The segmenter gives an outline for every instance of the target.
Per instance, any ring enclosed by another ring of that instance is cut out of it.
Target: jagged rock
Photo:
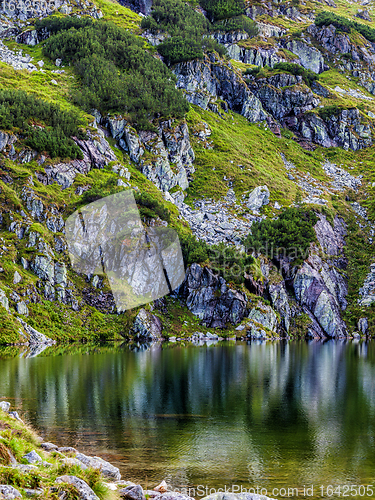
[[[298,56],[302,66],[318,74],[325,71],[326,67],[322,53],[319,50],[312,46],[310,46],[303,42],[298,40],[292,40],[286,44],[287,49],[293,53]]]
[[[142,308],[137,315],[130,332],[137,338],[151,340],[160,340],[162,333],[162,325],[161,321],[158,317],[154,315]]]
[[[142,486],[138,485],[132,486],[134,485],[130,485],[125,488],[121,489],[119,492],[120,496],[129,500],[143,500],[144,496],[144,494]]]
[[[8,485],[0,485],[0,492],[5,500],[12,500],[18,498],[22,498],[21,494],[17,489],[12,486]]]
[[[21,275],[17,272],[19,271],[15,271],[13,279],[13,284],[18,284],[22,279]]]
[[[4,291],[0,289],[0,303],[8,312],[9,310],[9,301]]]
[[[27,306],[25,302],[22,300],[16,304],[16,309],[18,313],[23,315],[27,316],[29,315],[29,311]]]
[[[17,411],[11,411],[10,413],[9,411],[9,416],[10,416],[15,419],[18,420],[18,421],[23,423],[23,422],[19,415]]]
[[[87,140],[74,139],[77,144],[81,149],[83,154],[83,160],[76,159],[66,163],[51,164],[45,166],[46,177],[47,183],[51,184],[55,181],[65,189],[72,185],[76,176],[80,174],[86,175],[92,168],[102,168],[109,163],[113,161],[118,161],[110,147],[101,130],[97,130],[96,136],[89,132]]]
[[[18,43],[22,43],[26,45],[30,45],[32,46],[36,45],[49,37],[49,33],[47,29],[43,28],[39,30],[28,30],[24,31],[18,35],[16,37],[16,42]]]
[[[342,283],[338,283],[336,274],[336,280],[332,280],[332,276],[328,265],[322,261],[318,255],[312,254],[308,258],[297,272],[293,284],[295,295],[298,301],[302,306],[306,306],[312,313],[324,331],[326,336],[334,338],[340,338],[348,336],[346,326],[341,317],[340,308],[340,299],[335,292],[337,286],[342,287]],[[337,290],[342,299],[343,290]]]
[[[285,284],[282,280],[278,283],[271,283],[268,289],[271,299],[273,308],[280,314],[282,321],[282,325],[288,333],[289,332],[291,313],[291,309],[289,303],[288,296],[285,288]]]
[[[102,475],[109,478],[116,480],[121,480],[121,475],[118,468],[106,461],[97,456],[93,457],[88,456],[81,453],[76,454],[76,459],[83,463],[85,465],[92,468],[100,470]]]
[[[278,74],[268,78],[257,79],[249,83],[249,86],[253,92],[260,100],[265,110],[271,114],[276,119],[282,122],[285,117],[298,116],[312,110],[317,107],[320,102],[314,95],[310,89],[302,85],[302,77],[285,74]]]
[[[319,219],[314,227],[315,232],[320,245],[325,253],[331,256],[338,256],[342,255],[345,244],[345,238],[347,235],[347,229],[344,220],[336,215],[333,222],[333,228],[324,214],[317,213],[318,219]]]
[[[231,69],[222,63],[214,59],[212,62],[207,58],[202,61],[191,61],[178,64],[172,69],[177,77],[177,87],[183,89],[187,100],[191,103],[206,109],[219,98],[227,102],[230,108],[246,117],[249,121],[254,122],[266,120],[269,116],[264,110],[260,101],[249,89],[244,79]]]
[[[33,450],[32,451],[23,456],[22,458],[26,460],[29,464],[33,464],[40,463],[42,462],[42,458]]]
[[[55,481],[58,484],[65,483],[73,485],[77,489],[79,496],[82,500],[99,500],[99,498],[94,492],[88,485],[85,481],[76,477],[77,476],[71,476],[65,475],[57,478]]]
[[[358,108],[343,109],[338,115],[334,114],[324,119],[313,113],[307,113],[298,118],[293,116],[285,118],[284,124],[307,140],[325,147],[341,147],[346,150],[351,149],[354,151],[371,146],[373,142],[371,125],[362,118]]]
[[[0,60],[10,65],[16,70],[23,70],[25,69],[30,72],[37,71],[39,70],[35,65],[31,63],[33,57],[29,56],[25,56],[22,54],[22,50],[17,53],[5,46],[0,39]]]
[[[364,334],[367,334],[368,330],[368,319],[367,317],[363,317],[358,320],[358,324],[357,326],[359,331]]]
[[[359,18],[370,22],[372,21],[369,11],[366,9],[362,10],[359,10],[355,16]]]
[[[258,302],[257,306],[252,308],[249,313],[248,318],[255,322],[260,324],[272,331],[276,332],[277,322],[277,316],[275,312],[271,307],[266,305],[261,302]]]
[[[140,13],[147,16],[151,13],[153,2],[152,0],[121,0],[120,4],[128,7],[138,13]]]
[[[269,190],[267,186],[259,186],[253,190],[250,194],[247,203],[248,208],[254,211],[259,209],[263,206],[268,204],[269,202],[270,194]]]
[[[9,138],[9,134],[6,133],[0,130],[0,151],[4,150],[6,147],[8,143]]]
[[[179,294],[186,299],[186,304],[189,309],[194,315],[198,316],[207,327],[225,328],[227,323],[237,324],[242,320],[245,314],[247,303],[245,295],[235,290],[230,289],[223,278],[216,276],[211,269],[193,263],[187,271],[185,280],[179,290]]]
[[[26,333],[27,337],[27,341],[30,345],[37,344],[42,344],[51,345],[55,343],[56,342],[52,340],[36,330],[30,326],[24,321],[20,318],[17,318],[19,322],[20,322]]]

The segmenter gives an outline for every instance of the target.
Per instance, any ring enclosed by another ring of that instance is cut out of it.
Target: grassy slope
[[[338,149],[326,150],[319,148],[313,152],[304,151],[292,138],[292,134],[285,132],[280,140],[262,126],[250,124],[241,116],[231,113],[224,114],[222,118],[211,112],[193,107],[187,117],[191,132],[199,131],[204,120],[212,131],[213,150],[205,149],[195,137],[191,138],[196,155],[194,180],[188,190],[187,202],[191,203],[196,199],[206,198],[221,199],[229,188],[223,177],[234,181],[233,187],[239,201],[242,194],[260,185],[267,184],[271,192],[271,205],[264,210],[271,216],[273,201],[287,207],[302,195],[298,187],[288,178],[279,153],[281,152],[296,165],[299,173],[309,173],[321,182],[326,183],[328,179],[320,166],[324,156],[345,167],[354,166],[352,173],[364,175],[367,186],[375,181],[374,162],[374,147],[355,153]],[[30,305],[30,316],[27,321],[44,333],[52,337],[67,341],[83,337],[89,340],[119,338],[120,333],[126,333],[135,311],[120,316],[103,314],[86,305],[78,314],[57,302],[46,302],[41,304]],[[50,72],[56,67],[42,55],[42,45],[35,47],[17,46],[34,57],[34,62],[44,59],[45,74],[16,71],[0,62],[0,86],[7,88],[21,88],[48,100],[56,102],[66,109],[76,108],[71,101],[71,94],[79,84],[69,67],[64,68],[67,73],[60,75]],[[65,214],[72,213],[80,199],[75,193],[76,186],[83,185],[101,187],[115,178],[109,167],[103,171],[94,170],[86,176],[78,176],[73,186],[63,192],[57,184],[45,186],[37,182],[34,172],[40,167],[34,162],[22,166],[9,163],[5,166],[20,180],[11,186],[1,183],[0,203],[9,203],[19,210],[23,204],[18,196],[24,180],[32,174],[37,195],[47,204],[54,203],[60,208],[67,204]],[[6,261],[2,265],[5,270],[0,276],[1,287],[7,291],[15,288],[11,280],[16,269],[24,277],[22,284],[37,285],[36,275],[20,267],[20,257],[29,253],[24,243],[8,232],[0,233],[9,248]],[[104,17],[134,32],[138,31],[140,17],[128,9],[108,0],[97,0],[95,5],[102,10]],[[165,317],[166,334],[183,336],[199,328],[194,317],[177,303],[171,303],[170,308],[173,312],[169,319]],[[190,232],[188,226],[179,219],[176,207],[164,201],[161,192],[139,172],[135,165],[129,165],[133,184],[151,193],[171,211],[173,226],[184,232]],[[345,89],[355,88],[355,80],[350,81],[334,69],[321,74],[321,82],[332,88],[337,85]],[[359,273],[349,271],[353,316],[358,317],[365,313],[354,306],[360,284]],[[370,218],[375,219],[375,205],[364,189],[356,196],[369,210]],[[14,341],[16,324],[11,316],[7,321],[7,329],[3,328],[2,339],[9,342]],[[362,266],[361,279],[374,252],[372,246],[368,245],[361,252]],[[358,105],[361,101],[335,93],[335,104]],[[84,280],[69,270],[69,277],[80,291],[89,285]],[[349,213],[349,205],[340,194],[340,212]],[[114,148],[119,160],[128,166],[129,162],[127,155]],[[327,194],[330,209],[336,207],[338,201]],[[365,110],[375,110],[374,102],[364,101]],[[48,240],[51,236],[42,226],[36,225]],[[178,328],[183,322],[174,318],[184,318],[188,325]],[[294,28],[303,27],[303,23],[292,23]],[[353,238],[353,249],[358,245],[358,238]],[[90,116],[80,111],[89,124]],[[51,84],[51,79],[56,79],[58,86]],[[313,4],[318,10],[322,8],[321,4]],[[280,18],[272,19],[273,24],[277,24]],[[13,49],[17,44],[11,43]]]

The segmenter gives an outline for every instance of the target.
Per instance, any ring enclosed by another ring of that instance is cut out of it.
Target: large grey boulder
[[[162,323],[160,319],[156,316],[142,308],[137,315],[134,322],[130,332],[134,337],[138,339],[149,340],[160,340],[162,335]]]
[[[121,480],[121,475],[119,469],[101,458],[96,456],[92,457],[85,455],[81,453],[76,454],[76,459],[78,460],[88,467],[100,470],[103,476],[116,480]]]
[[[17,489],[12,486],[8,485],[0,485],[0,493],[5,500],[13,500],[17,498],[22,498],[21,494]]]
[[[208,327],[225,328],[227,323],[236,324],[240,322],[245,315],[247,303],[246,295],[228,287],[224,279],[214,274],[212,270],[207,267],[203,267],[197,264],[192,264],[187,271],[185,280],[179,290],[179,294],[186,300],[186,304],[190,311],[202,320],[202,323]]]
[[[34,450],[32,450],[32,451],[23,456],[22,458],[26,460],[29,464],[33,464],[40,463],[43,461],[39,454]]]
[[[143,500],[144,496],[144,492],[142,486],[138,485],[129,485],[119,491],[120,496],[129,500]]]
[[[0,410],[1,410],[8,413],[11,405],[10,404],[10,403],[5,401],[1,401],[0,404]]]
[[[74,486],[77,490],[81,500],[99,500],[99,498],[89,486],[85,481],[74,476],[63,475],[59,477],[54,481],[58,484],[66,483]]]
[[[259,186],[252,191],[249,196],[247,203],[246,203],[248,208],[252,210],[257,210],[261,208],[263,206],[268,204],[269,203],[270,193],[268,188],[265,184],[264,186]]]

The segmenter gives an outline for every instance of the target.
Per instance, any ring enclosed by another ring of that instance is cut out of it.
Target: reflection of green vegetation
[[[271,488],[286,484],[295,487],[307,481],[331,484],[342,479],[344,475],[355,478],[358,484],[372,483],[375,460],[373,445],[375,422],[374,403],[364,384],[374,376],[375,362],[375,347],[371,344],[355,344],[283,342],[264,346],[224,343],[219,346],[200,347],[175,345],[134,352],[128,347],[91,345],[81,346],[73,354],[48,357],[27,361],[20,359],[6,360],[0,366],[0,393],[21,398],[24,410],[39,428],[47,426],[48,438],[67,441],[96,449],[113,449],[129,479],[144,483],[146,474],[151,482],[157,481],[166,470],[170,471],[172,479],[182,470],[189,484],[210,484],[219,488],[235,477],[245,488],[261,482],[264,487]],[[78,355],[85,346],[90,356]],[[329,377],[314,376],[322,373],[330,373]],[[45,409],[52,408],[51,400],[56,411],[50,412]]]

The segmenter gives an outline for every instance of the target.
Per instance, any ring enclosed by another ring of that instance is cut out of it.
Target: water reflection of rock
[[[77,356],[43,357],[28,365],[21,359],[8,360],[0,365],[0,393],[15,397],[18,405],[23,401],[35,425],[48,429],[53,429],[51,439],[62,439],[72,445],[78,441],[100,452],[99,447],[116,450],[125,459],[117,461],[119,466],[134,475],[142,464],[148,476],[160,479],[163,466],[178,481],[177,473],[187,481],[206,476],[224,482],[233,474],[246,483],[283,472],[292,483],[334,476],[339,479],[345,471],[353,477],[361,477],[364,462],[374,464],[375,418],[375,348],[372,343],[324,342],[265,343],[257,345],[221,343],[204,347],[172,345],[171,349],[159,344],[148,348],[142,345],[110,350],[94,356]]]

